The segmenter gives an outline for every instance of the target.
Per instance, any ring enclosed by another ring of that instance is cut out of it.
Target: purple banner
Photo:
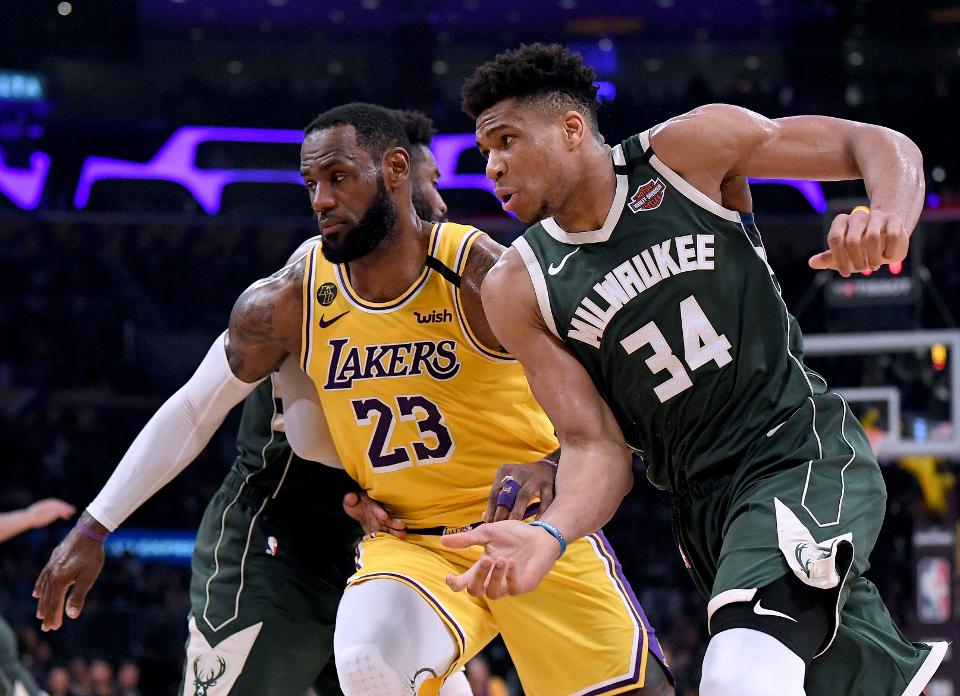
[[[147,163],[94,156],[88,157],[84,162],[74,198],[75,208],[82,209],[88,205],[92,187],[98,182],[106,180],[151,180],[177,183],[187,189],[207,214],[214,215],[220,212],[223,191],[226,186],[237,182],[256,183],[282,183],[300,186],[303,182],[293,162],[289,169],[208,169],[199,167],[196,160],[198,146],[210,142],[233,142],[277,144],[299,144],[304,136],[300,130],[185,126],[176,130]],[[476,189],[492,193],[493,186],[483,173],[461,173],[457,171],[461,154],[475,147],[474,133],[436,135],[431,146],[441,174],[440,189]],[[46,153],[36,152],[31,155],[31,169],[25,170],[9,168],[0,158],[0,190],[20,209],[31,210],[37,208],[50,164],[50,158]],[[816,212],[825,212],[828,206],[819,182],[778,179],[751,179],[751,184],[771,184],[788,185],[800,191]]]
[[[47,153],[39,152],[32,152],[30,158],[30,168],[26,170],[9,167],[6,163],[0,149],[0,191],[5,195],[19,208],[25,210],[33,210],[38,207],[51,162],[50,157]]]

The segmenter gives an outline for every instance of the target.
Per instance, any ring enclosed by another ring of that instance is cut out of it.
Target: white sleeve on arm
[[[207,444],[230,410],[250,394],[260,381],[250,384],[238,379],[230,369],[224,345],[225,334],[221,334],[214,342],[198,369],[187,383],[161,406],[135,439],[102,490],[86,509],[96,520],[112,531],[141,505],[193,461]]]
[[[300,368],[298,360],[293,356],[288,356],[279,369],[278,382],[284,409],[284,429],[287,439],[293,450],[299,457],[340,469],[344,468],[339,458],[316,387],[312,379]]]

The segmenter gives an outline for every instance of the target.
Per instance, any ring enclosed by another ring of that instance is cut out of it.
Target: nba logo
[[[278,551],[278,543],[277,539],[273,536],[268,536],[267,541],[266,553],[271,556],[276,556]]]
[[[943,623],[949,620],[951,613],[951,583],[950,562],[944,557],[926,557],[919,560],[917,568],[917,589],[918,617],[921,622],[929,624]]]

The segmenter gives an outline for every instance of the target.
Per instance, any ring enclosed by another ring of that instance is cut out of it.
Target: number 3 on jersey
[[[405,445],[388,450],[397,419],[402,422],[415,421],[421,435],[436,443],[430,447],[425,439],[410,443],[417,463],[423,465],[447,461],[456,447],[437,405],[422,395],[396,396],[396,410],[379,398],[353,399],[351,403],[358,425],[375,425],[367,453],[374,471],[394,471],[412,466],[411,454]]]
[[[733,361],[730,353],[731,345],[724,334],[718,334],[704,313],[695,297],[691,295],[680,303],[680,314],[684,346],[684,359],[692,372],[712,360],[721,368]],[[666,369],[671,376],[653,390],[662,404],[692,386],[693,382],[681,362],[674,354],[659,328],[651,321],[622,340],[621,344],[629,355],[649,344],[653,349],[653,354],[645,363],[654,375]]]

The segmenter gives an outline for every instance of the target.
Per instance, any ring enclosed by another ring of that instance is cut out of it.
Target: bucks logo
[[[225,660],[221,657],[217,656],[218,669],[211,668],[207,674],[205,669],[202,675],[199,667],[200,657],[198,656],[193,662],[193,671],[195,676],[194,683],[195,689],[194,696],[208,696],[209,689],[216,685],[217,681],[223,676],[226,670]]]
[[[811,560],[803,558],[804,550],[810,545],[806,543],[796,544],[795,551],[795,557],[799,565],[809,579],[811,576]]]

